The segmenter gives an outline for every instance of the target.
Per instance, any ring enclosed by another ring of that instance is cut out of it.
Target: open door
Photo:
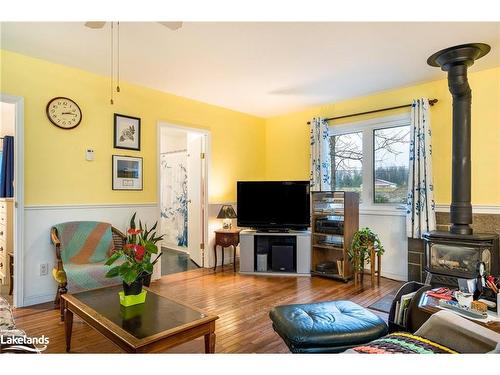
[[[204,266],[204,218],[204,199],[203,195],[204,189],[204,179],[203,175],[204,171],[204,135],[189,132],[187,135],[187,173],[189,180],[187,187],[188,211],[188,250],[191,260],[201,267]]]

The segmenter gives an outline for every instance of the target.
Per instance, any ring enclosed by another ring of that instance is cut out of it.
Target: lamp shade
[[[233,205],[223,205],[220,210],[217,216],[218,219],[232,219],[237,218],[236,212],[234,210],[232,206]]]

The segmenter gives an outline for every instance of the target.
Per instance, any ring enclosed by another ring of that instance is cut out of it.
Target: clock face
[[[54,125],[60,128],[65,129],[70,129],[74,128],[79,125],[82,119],[82,113],[78,105],[72,100],[68,98],[62,97],[56,97],[49,101],[46,108],[46,112],[49,119]]]

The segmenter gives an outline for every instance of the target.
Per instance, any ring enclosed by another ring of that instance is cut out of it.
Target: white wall
[[[360,215],[360,228],[368,227],[380,236],[379,237],[384,247],[385,251],[381,261],[382,267],[381,275],[385,277],[397,280],[407,281],[407,248],[406,225],[406,219],[403,212],[370,212],[361,210]]]
[[[180,130],[163,127],[160,130],[160,153],[165,152],[170,152],[175,151],[182,150],[187,148],[187,132],[184,130]]]
[[[134,212],[138,212],[136,216],[146,223],[152,224],[157,220],[158,208],[156,203],[149,204],[124,205],[96,205],[52,206],[25,206],[24,265],[23,275],[24,281],[23,306],[52,301],[55,296],[57,285],[52,276],[51,271],[55,263],[55,251],[50,240],[50,229],[52,225],[62,222],[84,220],[91,220],[108,222],[120,230],[125,231]],[[45,276],[39,276],[41,263],[48,263],[50,272]],[[154,279],[160,274],[155,270]]]

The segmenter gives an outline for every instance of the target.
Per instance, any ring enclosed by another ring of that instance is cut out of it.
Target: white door
[[[202,247],[204,236],[204,225],[203,220],[204,204],[204,200],[202,195],[204,190],[203,185],[203,162],[202,158],[204,135],[193,133],[188,133],[187,140],[187,151],[188,155],[187,160],[187,183],[188,215],[188,250],[191,258],[198,266],[203,267],[203,256]]]

